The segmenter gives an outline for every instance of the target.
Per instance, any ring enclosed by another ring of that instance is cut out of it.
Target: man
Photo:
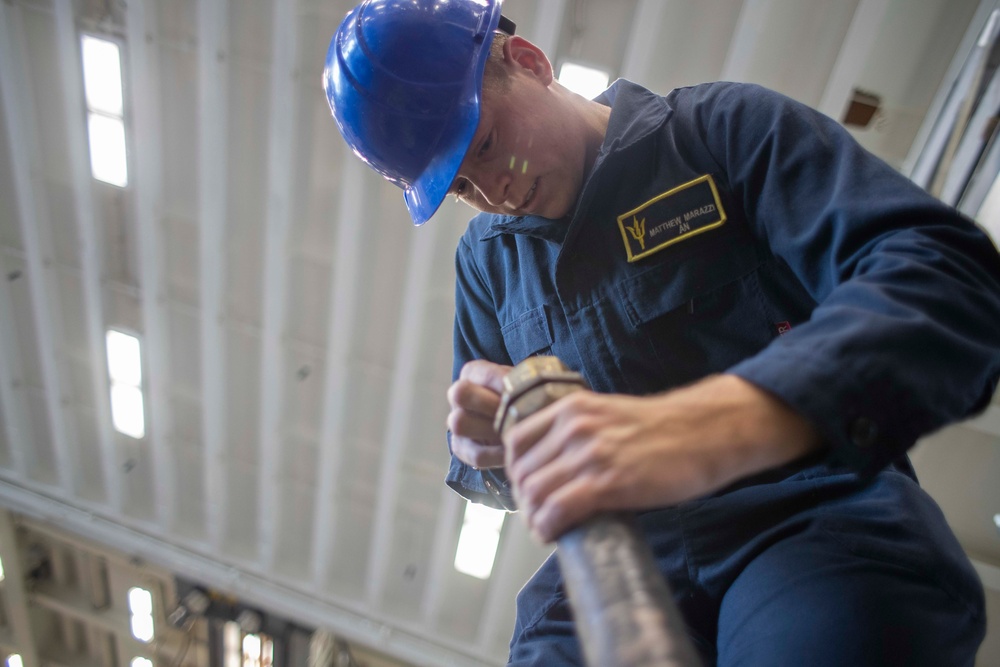
[[[420,225],[449,192],[480,210],[458,246],[454,385],[448,391],[451,465],[446,482],[467,498],[521,512],[535,536],[547,542],[598,510],[626,508],[641,511],[640,520],[688,624],[690,635],[708,665],[971,665],[985,626],[982,587],[935,504],[919,489],[904,451],[920,436],[986,406],[1000,374],[1000,259],[983,233],[861,149],[837,124],[786,98],[754,86],[709,84],[658,95],[622,80],[593,102],[571,93],[554,80],[551,64],[538,48],[516,35],[489,39],[500,23],[499,1],[382,2],[365,3],[348,16],[332,43],[324,80],[338,124],[357,154],[403,188],[412,218]],[[580,664],[581,658],[555,562],[550,558],[520,593],[510,665]],[[521,423],[502,444],[491,426],[503,377],[513,363],[538,353],[553,354],[584,375],[594,390],[569,396]]]

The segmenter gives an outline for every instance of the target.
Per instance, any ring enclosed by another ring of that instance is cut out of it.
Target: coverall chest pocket
[[[663,262],[618,285],[624,312],[640,349],[644,349],[648,359],[656,361],[657,370],[667,381],[666,386],[674,386],[723,371],[765,347],[774,337],[757,274],[760,263],[752,246],[729,244]]]
[[[541,354],[548,354],[553,343],[549,321],[543,305],[520,314],[513,320],[502,327],[501,331],[511,362],[515,365],[528,357]]]

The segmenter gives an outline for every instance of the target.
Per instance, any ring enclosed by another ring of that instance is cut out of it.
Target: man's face
[[[479,124],[450,192],[478,210],[509,215],[535,215],[558,220],[571,213],[579,196],[586,170],[586,143],[579,130],[579,123],[570,118],[554,93],[529,69],[520,67],[516,62],[512,64],[509,91],[499,92],[487,88],[483,93]]]

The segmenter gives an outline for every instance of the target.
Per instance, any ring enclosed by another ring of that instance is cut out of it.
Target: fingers
[[[453,434],[451,440],[451,447],[453,455],[466,464],[478,469],[500,468],[504,463],[503,447],[497,441],[492,443],[479,441],[466,437]]]
[[[447,396],[451,409],[447,418],[447,426],[452,434],[452,452],[460,461],[479,469],[502,467],[504,454],[499,437],[493,426],[494,416],[500,404],[503,380],[511,367],[480,360],[475,360],[464,365],[457,380],[449,388]]]
[[[485,440],[495,444],[500,442],[493,425],[494,416],[500,404],[500,396],[491,389],[475,383],[467,379],[459,379],[448,389],[447,396],[451,409],[447,418],[447,427],[454,434],[477,440]]]
[[[588,475],[568,481],[550,494],[539,508],[527,516],[529,529],[536,539],[544,543],[552,542],[599,510],[593,492],[594,482]]]
[[[473,360],[465,364],[460,372],[460,378],[490,389],[499,396],[503,390],[503,380],[510,371],[512,367],[483,360]]]
[[[591,435],[591,421],[587,416],[590,392],[580,391],[558,400],[510,429],[504,439],[507,469],[512,481],[516,484],[523,482],[526,476],[548,464],[559,455],[561,451],[571,449],[576,443],[587,440]]]
[[[472,414],[487,416],[492,419],[501,401],[501,396],[489,388],[475,383],[469,380],[460,378],[449,387],[447,394],[448,401],[452,409],[460,409]]]

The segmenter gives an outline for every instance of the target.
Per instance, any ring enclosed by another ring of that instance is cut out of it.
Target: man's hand
[[[503,379],[512,367],[481,360],[465,363],[458,378],[449,388],[447,395],[451,409],[447,419],[447,425],[452,434],[451,443],[452,452],[459,460],[478,469],[501,467],[505,464],[502,444],[493,424],[503,388]]]
[[[565,531],[598,511],[624,509],[638,510],[672,505],[716,491],[742,477],[790,462],[819,447],[819,436],[808,422],[775,397],[736,376],[719,375],[668,393],[649,397],[633,397],[578,391],[556,402],[511,428],[504,439],[507,475],[512,482],[516,501],[533,534],[544,543],[554,540]],[[490,448],[490,464],[498,463]]]

